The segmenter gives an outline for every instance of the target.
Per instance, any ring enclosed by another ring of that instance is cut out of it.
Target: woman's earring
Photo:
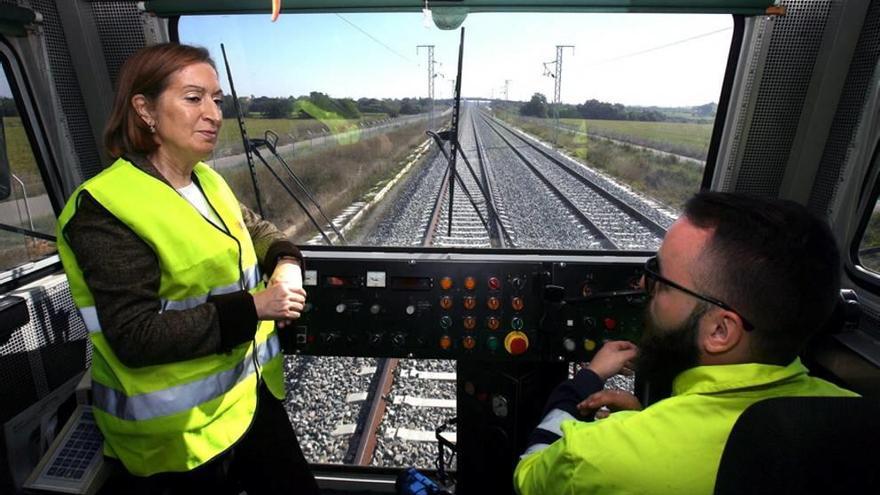
[[[151,134],[155,134],[156,131],[155,126],[152,122],[151,124],[150,122],[149,127]]]

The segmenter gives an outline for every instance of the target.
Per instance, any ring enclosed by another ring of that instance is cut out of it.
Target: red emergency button
[[[610,331],[610,330],[614,330],[617,326],[617,321],[614,319],[609,317],[605,317],[603,321],[605,328]]]
[[[514,331],[507,334],[505,338],[504,345],[508,353],[514,355],[521,355],[527,351],[529,344],[527,335],[522,332]]]

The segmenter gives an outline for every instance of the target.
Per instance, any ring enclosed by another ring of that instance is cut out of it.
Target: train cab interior
[[[223,124],[207,164],[223,176],[241,202],[271,222],[302,249],[307,300],[301,317],[280,332],[288,396],[284,405],[320,487],[328,493],[395,493],[397,479],[417,471],[452,493],[513,493],[512,472],[551,390],[609,340],[639,341],[647,298],[641,283],[645,262],[654,255],[688,197],[701,190],[738,192],[794,200],[829,222],[843,257],[840,309],[800,356],[811,372],[876,402],[880,388],[880,0],[0,0],[0,488],[0,493],[105,493],[100,433],[90,412],[90,335],[73,301],[56,246],[56,220],[73,190],[112,163],[102,142],[121,65],[143,46],[175,41],[208,48],[223,90]],[[633,391],[646,406],[669,396],[669,386],[640,379],[637,372],[611,378],[606,386]],[[862,417],[846,426],[854,438],[878,439],[877,417]]]

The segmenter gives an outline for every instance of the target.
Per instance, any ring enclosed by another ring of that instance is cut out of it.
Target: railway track
[[[460,178],[452,189],[446,159],[439,153],[430,158],[389,196],[391,203],[385,211],[386,218],[375,221],[375,231],[357,242],[369,245],[467,247],[510,247],[576,249],[656,249],[671,220],[662,212],[654,213],[652,204],[622,187],[471,106],[465,106],[460,133],[464,158],[459,156],[457,168]],[[319,409],[335,411],[319,418],[314,407],[293,420],[324,424],[330,434],[316,439],[305,438],[303,449],[312,462],[342,462],[361,465],[432,467],[437,450],[433,428],[455,415],[455,365],[454,361],[356,358],[296,358],[310,359],[309,367],[301,364],[297,372],[344,384],[334,393],[345,401],[323,397],[316,399]],[[451,229],[449,191],[453,191]],[[307,400],[297,407],[310,407]]]

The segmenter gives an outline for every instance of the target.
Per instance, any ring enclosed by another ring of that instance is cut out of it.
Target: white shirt
[[[226,230],[222,222],[217,215],[209,205],[206,198],[200,188],[193,181],[191,184],[177,190],[181,195],[185,199],[205,218],[224,231]]]

